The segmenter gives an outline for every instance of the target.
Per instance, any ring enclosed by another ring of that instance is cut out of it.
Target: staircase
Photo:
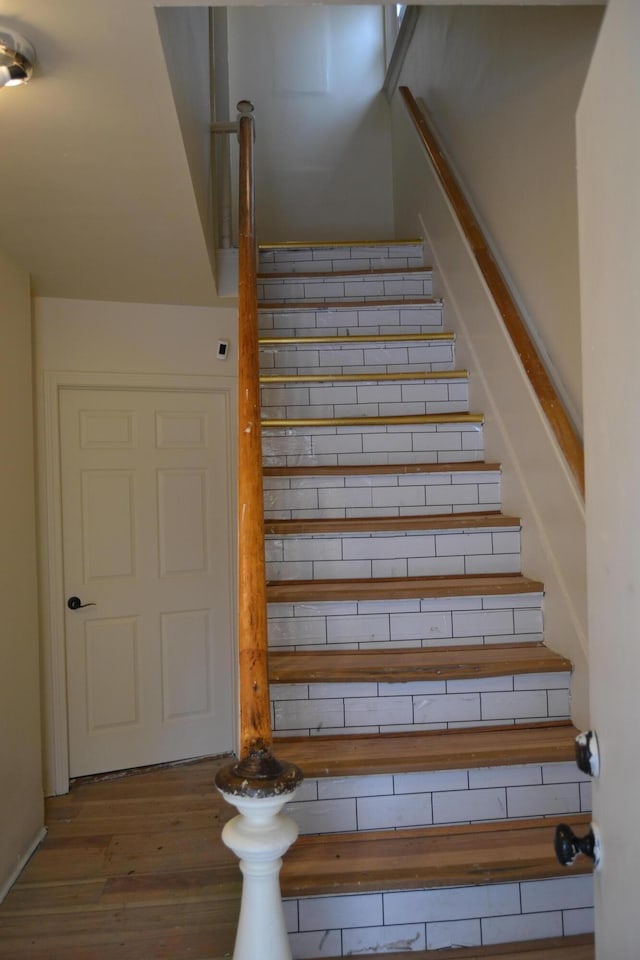
[[[455,368],[455,335],[442,329],[442,302],[432,296],[432,278],[418,243],[262,247],[259,279],[265,516],[272,715],[277,755],[301,765],[306,778],[289,810],[303,834],[286,856],[281,881],[293,955],[296,960],[370,954],[431,956],[440,949],[452,960],[486,957],[571,960],[592,959],[590,862],[580,858],[569,872],[556,863],[552,846],[554,826],[562,819],[583,833],[589,821],[589,785],[574,765],[568,689],[571,664],[543,644],[543,585],[520,572],[520,519],[501,513],[499,464],[484,461],[482,414],[469,411],[468,371]]]

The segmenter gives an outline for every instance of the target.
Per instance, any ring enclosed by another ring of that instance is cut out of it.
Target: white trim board
[[[3,885],[0,888],[0,905],[2,903],[19,877],[33,854],[46,837],[47,833],[46,827],[42,827],[38,831],[25,852],[20,858],[15,868]]]

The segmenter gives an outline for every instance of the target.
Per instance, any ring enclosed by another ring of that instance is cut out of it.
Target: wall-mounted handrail
[[[267,631],[260,402],[259,383],[258,323],[256,276],[257,272],[253,159],[254,124],[251,104],[243,100],[238,106],[241,116],[239,122],[240,167],[239,226],[239,246],[238,423],[238,527],[239,571],[238,590],[239,615],[238,626],[240,686],[240,756],[244,757],[253,751],[269,749],[272,741],[267,664]]]
[[[541,359],[520,311],[490,250],[481,228],[447,160],[426,114],[407,87],[401,86],[399,91],[437,176],[451,204],[509,334],[552,431],[580,490],[584,496],[584,454],[582,440],[573,425]]]

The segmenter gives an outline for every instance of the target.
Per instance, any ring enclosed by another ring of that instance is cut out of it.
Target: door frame
[[[183,393],[215,393],[224,395],[227,421],[227,469],[231,515],[234,521],[228,543],[228,562],[232,575],[233,597],[237,596],[236,538],[234,534],[236,513],[236,466],[237,380],[231,377],[155,374],[47,371],[43,375],[41,398],[37,401],[39,470],[39,514],[38,527],[40,578],[40,595],[39,599],[42,659],[43,774],[46,795],[60,795],[69,791],[69,764],[62,515],[62,465],[60,427],[60,394],[63,389],[157,391]],[[234,709],[232,719],[233,741],[237,740],[237,605],[234,601],[231,611],[233,658]]]

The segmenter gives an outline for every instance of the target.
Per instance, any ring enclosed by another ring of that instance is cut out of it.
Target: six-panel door
[[[74,776],[224,752],[233,748],[232,600],[233,584],[228,448],[228,403],[225,393],[207,393],[68,389],[61,391],[61,423],[65,600],[74,595],[89,606],[67,611],[66,626],[70,775]]]

